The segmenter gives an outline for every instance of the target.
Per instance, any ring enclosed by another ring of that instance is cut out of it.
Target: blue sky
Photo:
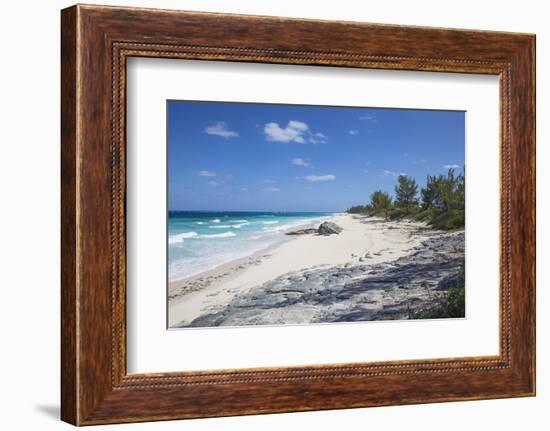
[[[371,193],[379,189],[393,193],[398,174],[411,175],[421,185],[425,184],[426,175],[445,173],[450,166],[462,170],[465,154],[465,113],[461,111],[442,111],[237,103],[168,101],[168,197],[170,210],[245,211],[342,211],[353,205],[368,203]]]

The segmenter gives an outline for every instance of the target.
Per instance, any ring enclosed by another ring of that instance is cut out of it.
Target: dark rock
[[[341,233],[343,229],[339,226],[336,224],[332,222],[324,222],[319,226],[318,231],[319,235],[328,235],[337,234]]]
[[[447,290],[454,287],[464,286],[465,282],[464,272],[460,271],[455,273],[447,276],[440,280],[437,285],[436,290]]]
[[[290,235],[294,236],[301,235],[314,234],[318,232],[317,229],[313,228],[308,228],[306,229],[302,229],[294,231],[288,232],[287,231],[286,235]]]

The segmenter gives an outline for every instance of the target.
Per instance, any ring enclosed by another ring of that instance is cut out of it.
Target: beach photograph
[[[281,325],[331,324],[375,321],[465,318],[465,111],[168,100],[167,105],[167,254],[167,327],[171,329]]]

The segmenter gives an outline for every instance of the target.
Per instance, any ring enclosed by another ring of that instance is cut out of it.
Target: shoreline
[[[198,283],[206,282],[208,286],[201,286],[203,288],[207,287],[213,282],[223,277],[225,281],[236,276],[250,267],[261,262],[262,259],[269,257],[269,252],[277,248],[284,243],[297,239],[294,237],[289,237],[271,244],[246,256],[241,257],[225,262],[210,269],[193,274],[187,277],[174,280],[168,282],[168,296],[170,300],[182,296],[200,289],[201,287],[193,288],[191,285]]]
[[[281,231],[282,237],[270,244],[257,250],[243,256],[232,259],[215,266],[190,275],[188,276],[168,281],[168,297],[171,298],[187,293],[187,289],[183,289],[184,285],[198,281],[204,278],[210,278],[225,273],[229,270],[235,271],[247,269],[244,267],[252,266],[255,262],[250,262],[266,256],[262,256],[288,242],[298,239],[300,237],[286,234],[297,230],[310,228],[318,225],[324,221],[329,221],[342,214],[337,215],[324,217],[321,221],[306,221],[302,224],[285,229]]]
[[[348,268],[368,263],[372,265],[396,260],[407,255],[409,251],[428,238],[438,234],[432,230],[427,229],[423,223],[403,221],[393,222],[374,217],[368,217],[350,214],[343,214],[331,217],[323,221],[331,221],[343,227],[344,231],[338,235],[323,236],[311,234],[288,237],[248,256],[230,261],[211,269],[186,278],[169,282],[168,292],[169,298],[169,327],[186,326],[199,317],[230,303],[235,297],[243,295],[280,276],[298,271],[326,269],[340,265],[344,265]]]

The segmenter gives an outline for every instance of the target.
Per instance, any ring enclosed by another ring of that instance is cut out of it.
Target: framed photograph
[[[535,395],[535,35],[81,5],[62,10],[62,185],[62,420],[82,425],[528,396]]]
[[[167,105],[168,153],[168,325],[169,329],[262,325],[291,325],[436,318],[465,318],[465,112],[459,111],[212,102],[169,100]]]

